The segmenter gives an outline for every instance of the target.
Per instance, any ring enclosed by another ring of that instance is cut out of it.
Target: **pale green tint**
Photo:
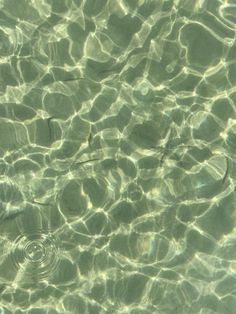
[[[232,0],[0,0],[0,314],[199,314],[236,314],[236,214],[235,210],[236,98],[236,46],[235,41],[236,3]]]

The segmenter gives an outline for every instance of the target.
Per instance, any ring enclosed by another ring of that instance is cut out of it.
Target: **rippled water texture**
[[[235,209],[236,99],[236,1],[230,0],[0,0],[0,314],[100,314],[174,314],[235,314],[236,302],[236,213]]]

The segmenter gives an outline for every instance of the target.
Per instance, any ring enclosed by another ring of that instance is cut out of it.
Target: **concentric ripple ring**
[[[58,264],[57,243],[56,239],[51,233],[39,230],[37,232],[33,231],[32,233],[27,234],[23,234],[16,238],[11,249],[10,255],[11,261],[15,270],[23,272],[25,280],[27,277],[27,281],[33,278],[37,278],[37,280],[42,280],[46,279],[54,272]]]

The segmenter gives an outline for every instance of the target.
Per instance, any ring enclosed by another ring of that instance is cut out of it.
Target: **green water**
[[[236,4],[233,0],[0,0],[0,314],[156,314],[232,314],[236,313],[236,212],[235,205],[236,103],[236,45],[235,40],[236,18]]]

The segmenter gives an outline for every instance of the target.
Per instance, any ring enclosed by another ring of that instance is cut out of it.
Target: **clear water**
[[[0,0],[0,313],[61,314],[105,313],[138,314],[205,313],[234,314],[236,306],[236,213],[235,209],[236,99],[236,45],[235,40],[236,18],[236,4],[234,0],[112,0]]]

